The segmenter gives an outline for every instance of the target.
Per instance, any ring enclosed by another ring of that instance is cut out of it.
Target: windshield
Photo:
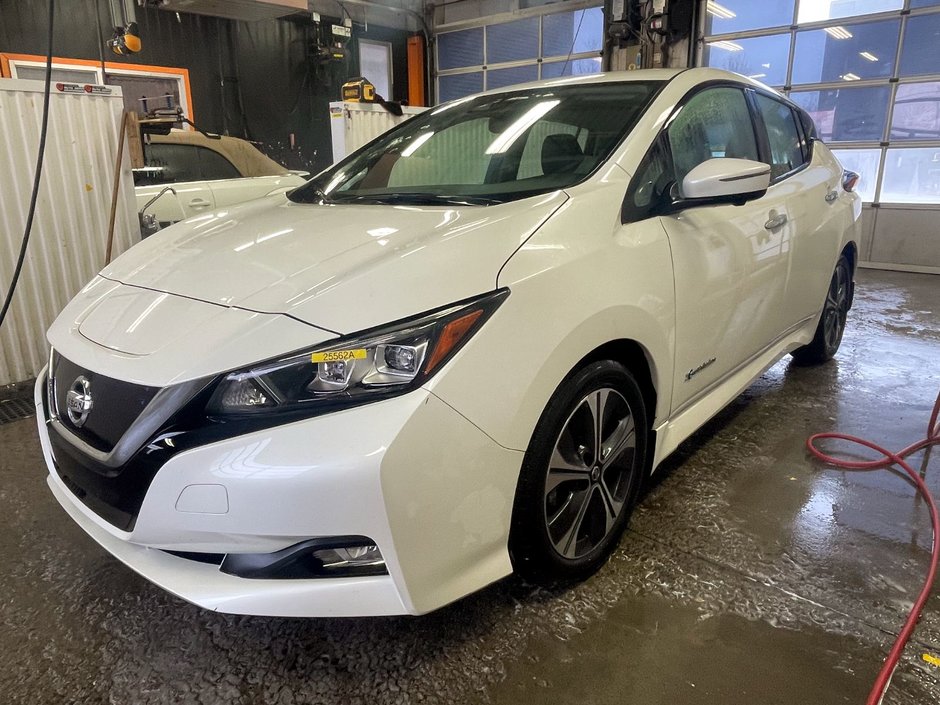
[[[288,195],[294,202],[335,202],[416,204],[443,203],[488,204],[502,202],[568,187],[583,180],[608,158],[652,99],[662,82],[626,82],[546,87],[462,99],[428,110],[378,138]]]

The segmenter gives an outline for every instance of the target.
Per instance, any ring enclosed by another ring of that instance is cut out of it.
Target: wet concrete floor
[[[897,449],[923,436],[929,410],[940,386],[940,276],[863,271],[848,333],[836,361],[815,369],[780,362],[674,455],[650,485],[615,555],[596,576],[579,585],[545,591],[512,577],[436,613],[420,618],[307,620],[234,617],[205,612],[164,593],[113,560],[69,520],[48,492],[33,419],[0,426],[0,700],[17,703],[499,703],[671,703],[861,703],[926,571],[931,533],[927,512],[905,480],[884,471],[861,473],[826,469],[808,460],[802,442],[812,431],[837,430],[864,435]],[[940,654],[940,596],[936,590],[884,702],[919,704],[940,702],[940,668],[923,661],[923,654]],[[927,470],[928,484],[940,496],[940,459]]]

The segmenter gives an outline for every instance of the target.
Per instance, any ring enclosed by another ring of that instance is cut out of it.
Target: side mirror
[[[714,158],[705,161],[693,168],[684,178],[679,189],[679,198],[674,201],[668,210],[675,211],[700,205],[729,204],[742,205],[748,201],[763,196],[770,184],[770,166],[764,163],[746,159],[728,158]]]

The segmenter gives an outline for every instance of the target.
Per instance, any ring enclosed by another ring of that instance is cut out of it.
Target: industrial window
[[[865,202],[940,204],[940,64],[936,61],[940,29],[940,0],[724,0],[706,0],[699,36],[699,65],[723,68],[755,78],[782,91],[814,118],[817,130],[846,168],[862,174],[858,189]]]
[[[172,67],[140,65],[111,62],[105,62],[103,75],[100,61],[54,57],[53,64],[52,81],[116,85],[122,86],[125,108],[141,113],[156,107],[179,106],[189,119],[195,121],[188,69]],[[43,80],[45,76],[45,56],[0,52],[0,76],[15,78]],[[179,125],[187,130],[189,126]]]
[[[461,23],[461,28],[436,34],[437,58],[437,95],[440,103],[487,90],[543,79],[574,75],[599,73],[601,69],[601,51],[603,43],[603,12],[601,7],[585,6],[578,9],[471,26]]]

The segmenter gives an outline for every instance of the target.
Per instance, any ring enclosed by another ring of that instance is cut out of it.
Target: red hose
[[[935,501],[923,479],[904,459],[920,450],[940,443],[940,394],[938,394],[928,425],[927,437],[895,453],[864,439],[840,433],[818,433],[807,439],[807,448],[818,459],[830,465],[846,469],[868,470],[898,466],[905,471],[929,507],[933,529],[933,540],[930,566],[922,589],[889,653],[867,698],[866,705],[880,705],[905,646],[913,632],[925,604],[930,594],[940,559],[940,519]],[[823,439],[838,439],[861,445],[883,455],[881,459],[868,461],[851,461],[837,458],[818,449],[815,442]]]

